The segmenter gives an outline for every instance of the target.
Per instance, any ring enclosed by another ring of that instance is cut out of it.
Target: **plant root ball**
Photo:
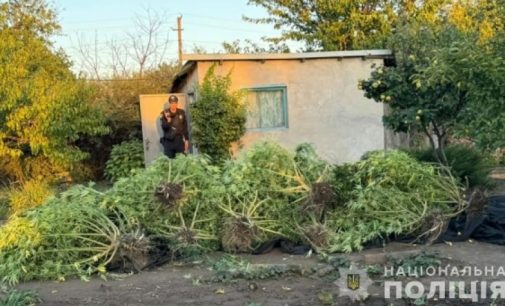
[[[320,224],[312,224],[303,228],[303,233],[310,244],[313,248],[318,249],[322,249],[326,248],[329,244],[329,239],[330,237],[328,229],[324,225]]]
[[[221,241],[223,248],[226,252],[235,253],[242,253],[251,252],[253,249],[253,245],[257,240],[259,233],[258,229],[245,215],[240,217],[234,217],[227,220],[224,224],[222,228]]]
[[[150,240],[142,231],[134,231],[126,234],[122,234],[119,239],[119,244],[116,261],[116,265],[118,265],[122,271],[128,271],[139,272],[145,268],[150,262],[149,252],[153,248]]]
[[[426,216],[424,221],[422,224],[421,229],[422,233],[420,237],[425,239],[425,244],[430,245],[437,241],[439,237],[445,233],[449,224],[449,220],[442,212],[438,210],[434,210],[433,212]]]
[[[330,184],[326,182],[318,182],[312,184],[312,186],[309,198],[305,205],[304,210],[315,213],[317,215],[321,215],[325,209],[329,208],[336,198],[336,194],[333,190]]]
[[[173,208],[177,207],[179,201],[183,196],[183,188],[181,184],[170,182],[166,182],[157,187],[155,191],[155,197],[168,208]]]
[[[195,231],[190,228],[186,227],[182,227],[177,231],[176,238],[177,242],[180,246],[184,247],[196,244],[197,242],[197,235]]]

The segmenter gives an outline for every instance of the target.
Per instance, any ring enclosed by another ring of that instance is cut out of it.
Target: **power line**
[[[119,29],[132,28],[136,26],[132,24],[130,25],[122,25],[106,26],[94,27],[84,28],[68,29],[68,27],[65,31],[79,32],[92,31],[101,31],[104,29]]]
[[[184,42],[202,43],[217,44],[222,44],[223,42],[214,41],[196,40],[184,40]]]
[[[74,20],[66,22],[63,23],[68,24],[86,24],[100,22],[119,21],[123,21],[128,20],[126,21],[131,21],[135,18],[129,17],[125,17],[123,18],[115,18],[99,19],[79,20]],[[179,15],[175,13],[171,13],[171,14],[162,15],[167,17],[177,15]]]
[[[235,22],[243,22],[243,20],[241,19],[233,19],[223,18],[212,16],[196,14],[190,13],[188,13],[180,12],[184,15],[192,16],[206,19],[217,20]]]
[[[75,45],[85,47],[105,46],[107,46],[116,43],[120,43],[129,42],[132,40],[131,38],[115,39],[107,41],[103,41],[94,43],[87,43],[79,44],[78,42],[76,43],[69,37],[67,37],[70,41],[71,44],[75,46]],[[174,42],[177,40],[167,39],[163,39],[164,42],[170,43]]]
[[[217,25],[208,24],[196,23],[189,22],[185,22],[185,24],[194,25],[203,27],[216,28],[225,30],[229,31],[238,32],[245,32],[261,34],[270,34],[268,35],[276,34],[272,32],[258,31],[240,28],[234,28]]]
[[[126,17],[124,18],[111,18],[103,19],[85,20],[74,20],[66,22],[63,23],[70,24],[84,24],[100,22],[119,21],[131,20],[131,18],[126,18]]]
[[[79,20],[75,20],[64,22],[61,23],[65,24],[85,24],[101,22],[120,21],[132,21],[135,19],[131,17],[125,18],[127,17],[123,18],[115,18],[99,19]],[[167,17],[179,15],[185,15],[197,17],[206,19],[215,20],[226,21],[236,23],[241,22],[245,22],[241,19],[233,19],[223,18],[212,16],[195,14],[191,13],[182,12],[178,13],[174,13],[163,15]]]
[[[275,32],[259,31],[241,28],[237,28],[210,24],[201,23],[185,22],[185,25],[208,28],[214,28],[227,31],[235,32],[260,34],[273,35],[278,34]],[[134,25],[120,25],[116,26],[110,26],[87,28],[83,28],[67,30],[65,31],[79,32],[98,31],[102,32],[105,30],[110,30],[114,31],[119,30],[131,29],[137,27]]]

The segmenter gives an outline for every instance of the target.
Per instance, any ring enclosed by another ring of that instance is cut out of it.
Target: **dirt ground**
[[[284,254],[277,250],[267,254],[242,256],[252,264],[267,264],[290,265],[299,267],[299,273],[266,280],[240,280],[229,283],[207,282],[203,281],[213,275],[206,260],[197,264],[186,264],[170,263],[149,271],[144,271],[138,274],[111,274],[106,281],[97,277],[85,282],[76,279],[63,282],[31,282],[20,284],[19,289],[36,291],[42,300],[39,305],[55,306],[62,305],[217,305],[335,305],[474,305],[460,301],[441,301],[416,304],[410,300],[383,300],[383,288],[378,281],[368,288],[371,295],[364,303],[354,303],[347,297],[339,297],[339,289],[332,281],[325,277],[320,272],[331,267],[312,256],[298,256]],[[381,260],[386,256],[402,257],[412,254],[416,254],[423,250],[439,252],[445,263],[456,265],[496,266],[497,268],[505,263],[505,247],[475,242],[463,242],[451,244],[440,244],[424,247],[393,243],[383,248],[372,249],[346,256],[351,262],[364,265],[376,260]],[[493,305],[504,305],[499,300]],[[487,302],[478,305],[491,305]],[[215,258],[222,254],[214,254]]]

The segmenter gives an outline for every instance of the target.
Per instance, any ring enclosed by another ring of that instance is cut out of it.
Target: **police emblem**
[[[350,297],[354,301],[364,301],[369,295],[367,291],[368,287],[373,283],[371,279],[367,276],[366,270],[362,269],[357,269],[352,266],[348,269],[338,269],[341,276],[338,280],[334,282],[339,288],[339,296],[346,296]]]
[[[351,290],[355,290],[359,289],[360,285],[360,274],[347,274],[347,288]]]

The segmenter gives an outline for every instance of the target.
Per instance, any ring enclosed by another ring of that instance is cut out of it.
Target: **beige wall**
[[[256,61],[225,61],[216,67],[216,72],[223,75],[232,70],[232,87],[236,89],[272,84],[283,84],[287,86],[287,96],[289,129],[260,132],[248,132],[243,139],[245,149],[258,140],[269,139],[276,141],[289,148],[293,148],[298,144],[304,142],[312,143],[321,156],[332,162],[343,162],[357,160],[367,151],[384,148],[384,130],[382,123],[383,106],[365,98],[362,91],[357,88],[358,80],[368,78],[372,63],[382,64],[382,59],[345,58],[340,61],[336,59],[319,59],[302,61],[296,60],[268,60],[264,62]],[[198,67],[189,78],[197,78],[201,81],[212,62],[198,62]]]

